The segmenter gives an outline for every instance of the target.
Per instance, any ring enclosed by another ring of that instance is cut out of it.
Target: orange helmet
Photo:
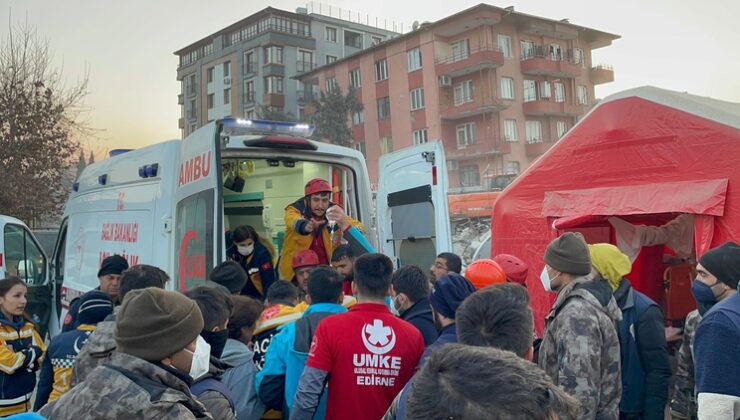
[[[499,264],[491,259],[479,259],[467,266],[464,275],[475,287],[477,290],[493,284],[504,283],[506,282],[506,274]]]

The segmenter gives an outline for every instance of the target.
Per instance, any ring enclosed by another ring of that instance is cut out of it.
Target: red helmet
[[[314,178],[307,182],[304,189],[305,196],[309,196],[313,194],[322,193],[331,193],[332,189],[327,180],[319,178]]]
[[[292,262],[292,268],[297,269],[303,267],[311,266],[315,266],[319,265],[319,259],[317,254],[312,250],[303,250],[297,252],[294,256]]]
[[[475,287],[477,290],[493,284],[504,283],[506,282],[506,274],[499,264],[490,259],[480,259],[482,260],[477,260],[467,266],[464,275]]]
[[[499,264],[504,271],[509,282],[517,283],[522,285],[526,285],[526,280],[528,273],[528,265],[520,259],[512,255],[506,254],[499,254],[494,257],[493,261]]]

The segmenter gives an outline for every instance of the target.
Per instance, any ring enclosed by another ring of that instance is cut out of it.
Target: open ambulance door
[[[25,310],[37,326],[42,337],[46,336],[53,307],[52,296],[52,286],[49,280],[48,260],[41,246],[27,226],[17,219],[0,216],[0,278],[4,278],[14,276],[18,277],[26,283],[27,289],[27,302]]]
[[[415,264],[423,268],[428,267],[433,263],[436,255],[442,252],[452,252],[451,232],[447,199],[447,168],[442,144],[439,140],[381,156],[379,162],[379,179],[377,197],[377,221],[380,251],[393,259],[398,267]]]
[[[183,140],[181,145],[177,180],[174,199],[175,205],[173,214],[174,266],[176,289],[182,291],[204,284],[212,269],[219,263],[222,256],[223,214],[221,195],[222,173],[220,165],[220,152],[217,123],[209,123]]]

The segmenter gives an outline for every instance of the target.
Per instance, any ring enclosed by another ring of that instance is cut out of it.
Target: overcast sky
[[[7,35],[7,23],[27,20],[49,41],[58,65],[63,65],[67,82],[74,83],[89,69],[88,121],[100,132],[91,145],[97,154],[113,148],[137,147],[179,137],[177,96],[180,88],[176,78],[177,59],[172,52],[268,6],[293,11],[306,3],[284,0],[265,1],[139,0],[119,1],[99,0],[0,0],[3,38]],[[495,5],[501,7],[513,5],[520,12],[556,19],[569,18],[571,23],[622,35],[613,45],[594,52],[594,63],[613,64],[616,82],[597,86],[597,97],[643,85],[651,85],[740,103],[740,26],[736,18],[740,15],[740,0],[622,0],[618,2],[598,0],[509,0]],[[434,21],[479,3],[473,0],[444,1],[396,0],[376,0],[369,2],[330,0],[327,4],[403,24],[406,31],[413,21]]]

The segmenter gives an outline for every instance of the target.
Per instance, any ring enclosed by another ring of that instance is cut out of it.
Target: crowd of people
[[[103,260],[98,275],[100,286],[72,302],[61,333],[46,344],[25,312],[28,288],[20,278],[0,279],[0,416],[17,415],[39,418],[262,419],[664,419],[668,410],[674,419],[735,419],[740,417],[740,388],[735,358],[740,352],[740,245],[728,242],[701,255],[692,289],[699,309],[688,316],[673,388],[668,387],[672,372],[660,306],[634,288],[626,276],[632,271],[631,260],[612,244],[588,244],[579,233],[565,233],[547,245],[539,284],[528,283],[529,267],[520,258],[504,254],[471,263],[464,271],[458,255],[440,253],[427,270],[412,264],[395,270],[390,257],[376,253],[357,254],[351,244],[336,243],[327,222],[334,221],[342,232],[363,227],[330,202],[327,184],[312,180],[306,187],[306,196],[288,208],[291,236],[306,236],[274,265],[273,247],[248,226],[233,229],[227,260],[213,269],[206,284],[181,292],[168,290],[169,275],[159,268],[143,264],[130,267],[117,254]],[[528,288],[542,287],[556,295],[542,334],[536,333]]]

